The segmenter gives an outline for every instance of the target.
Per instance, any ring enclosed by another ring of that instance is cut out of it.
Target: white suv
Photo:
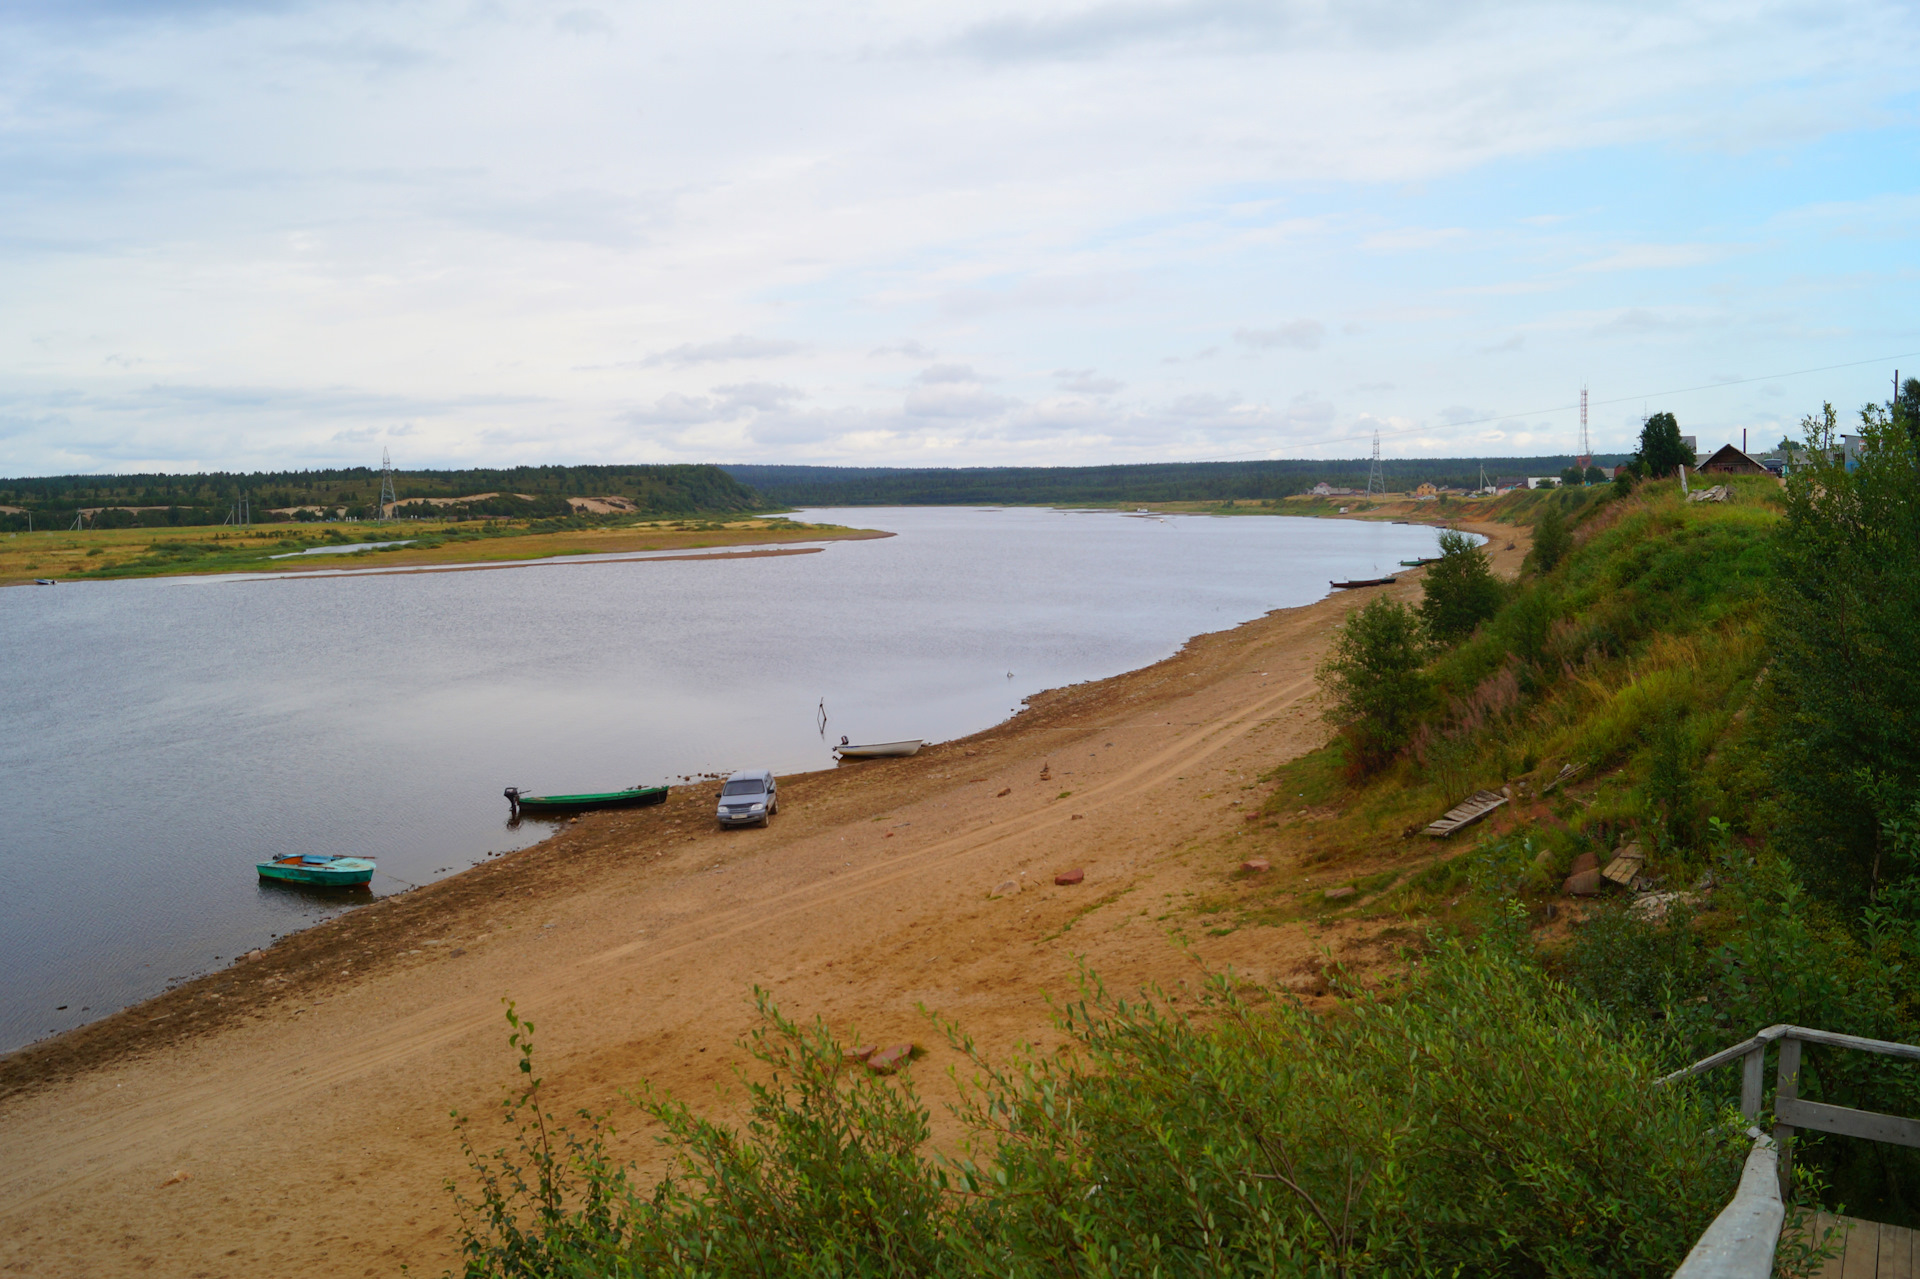
[[[736,772],[725,781],[720,793],[716,819],[724,827],[754,824],[766,825],[777,810],[777,783],[771,771],[762,769]]]

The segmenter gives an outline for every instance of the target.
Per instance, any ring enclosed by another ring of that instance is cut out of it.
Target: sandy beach
[[[1134,673],[1042,694],[1010,722],[917,755],[781,779],[781,810],[769,829],[717,830],[710,785],[679,787],[663,807],[581,816],[547,841],[288,938],[264,955],[0,1060],[0,1271],[6,1274],[240,1276],[438,1274],[455,1263],[454,1212],[442,1182],[463,1172],[448,1112],[487,1114],[512,1072],[502,999],[533,1019],[551,1107],[614,1109],[621,1150],[649,1169],[655,1147],[618,1095],[646,1079],[718,1117],[736,1113],[738,1039],[752,1025],[751,987],[768,988],[784,1010],[884,1044],[908,1039],[927,1050],[911,1074],[934,1110],[936,1142],[959,1138],[944,1109],[951,1052],[918,1007],[955,1019],[991,1053],[1051,1036],[1048,999],[1071,995],[1082,958],[1116,989],[1197,981],[1198,962],[1313,991],[1325,953],[1358,967],[1389,961],[1406,922],[1341,911],[1319,921],[1209,933],[1193,926],[1195,902],[1319,889],[1291,829],[1258,817],[1271,788],[1260,776],[1326,740],[1312,673],[1341,617],[1380,592],[1360,590],[1193,639],[1178,655]],[[1518,571],[1511,530],[1496,528],[1489,548],[1502,575]],[[1416,601],[1420,574],[1406,571],[1386,593]],[[1421,841],[1397,856],[1429,858],[1441,852]],[[1255,856],[1273,864],[1264,876],[1239,872]],[[1075,868],[1084,882],[1059,888],[1054,875]]]

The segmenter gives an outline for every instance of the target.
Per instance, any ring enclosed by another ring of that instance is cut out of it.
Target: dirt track
[[[937,1140],[956,1136],[939,1105],[953,1056],[915,1008],[920,1003],[958,1020],[989,1052],[1051,1036],[1047,995],[1071,993],[1081,955],[1115,988],[1191,981],[1197,970],[1168,938],[1191,895],[1232,896],[1243,857],[1269,856],[1275,878],[1303,877],[1281,833],[1247,819],[1267,796],[1259,774],[1325,740],[1311,676],[1334,624],[1369,593],[1356,592],[1194,640],[1180,655],[1139,672],[1046,694],[1008,725],[904,759],[782,779],[781,812],[769,830],[717,831],[708,788],[683,788],[664,807],[585,817],[541,844],[289,938],[260,961],[240,965],[0,1062],[0,1273],[230,1276],[430,1273],[453,1264],[451,1207],[441,1182],[461,1171],[447,1112],[486,1113],[513,1071],[500,1000],[510,996],[534,1022],[551,1105],[606,1107],[643,1078],[723,1115],[755,984],[771,989],[786,1012],[857,1029],[865,1041],[911,1040],[929,1049],[912,1073],[935,1107]],[[1191,936],[1194,957],[1272,980],[1312,971],[1322,946],[1380,958],[1379,924],[1348,921]],[[646,1132],[627,1131],[621,1147],[643,1163],[653,1157]],[[1508,573],[1518,564],[1497,530],[1495,564]],[[1054,872],[1079,867],[1086,882],[1056,889]],[[1417,599],[1417,574],[1406,574],[1392,592]]]

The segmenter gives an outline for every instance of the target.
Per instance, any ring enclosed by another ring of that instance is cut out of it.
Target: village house
[[[1751,474],[1764,475],[1770,473],[1765,464],[1729,443],[1718,450],[1700,464],[1697,469],[1700,474]]]

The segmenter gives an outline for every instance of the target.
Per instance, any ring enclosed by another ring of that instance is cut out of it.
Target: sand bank
[[[1195,981],[1195,959],[1276,981],[1314,972],[1323,947],[1360,966],[1391,955],[1386,922],[1359,918],[1188,936],[1191,959],[1169,940],[1195,900],[1250,891],[1236,867],[1251,855],[1316,893],[1285,832],[1249,818],[1268,795],[1260,774],[1324,741],[1312,674],[1336,623],[1377,592],[1350,592],[1193,640],[1176,656],[1135,673],[1043,694],[1011,722],[908,758],[783,778],[781,812],[769,830],[716,830],[710,787],[681,787],[659,808],[585,816],[535,846],[288,938],[266,954],[146,1003],[0,1060],[0,1269],[7,1273],[224,1276],[436,1273],[455,1262],[451,1210],[441,1181],[462,1171],[447,1112],[486,1113],[512,1071],[500,1001],[509,997],[538,1024],[541,1065],[555,1109],[618,1107],[617,1094],[645,1078],[723,1116],[754,983],[771,990],[786,1011],[929,1049],[912,1073],[934,1106],[937,1141],[958,1136],[941,1107],[951,1054],[915,1009],[920,1003],[958,1020],[989,1052],[1051,1037],[1047,997],[1071,994],[1082,955],[1116,988]],[[647,1133],[629,1124],[619,1144],[644,1165],[655,1156]],[[1518,566],[1502,528],[1491,546],[1503,572]],[[1055,888],[1055,872],[1082,868],[1084,883]],[[1417,599],[1418,573],[1384,592]]]

